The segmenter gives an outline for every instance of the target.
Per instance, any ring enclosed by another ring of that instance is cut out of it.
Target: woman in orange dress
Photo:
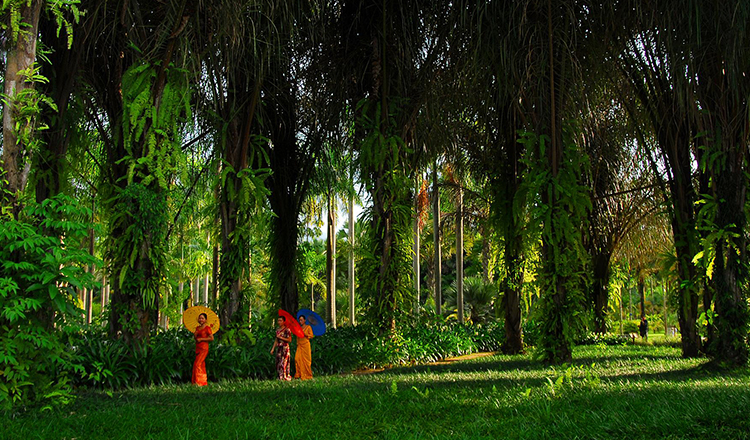
[[[272,355],[275,353],[276,365],[276,369],[278,374],[279,380],[286,381],[292,380],[289,370],[290,353],[289,344],[291,341],[291,330],[286,325],[285,318],[280,316],[277,320],[278,327],[276,331],[276,336],[274,344],[271,350]]]
[[[313,378],[311,366],[311,347],[310,340],[314,337],[312,329],[309,325],[306,324],[306,318],[304,315],[300,315],[298,319],[301,327],[305,336],[301,338],[297,337],[297,348],[295,354],[295,378],[303,380],[308,380]]]
[[[193,366],[191,382],[199,386],[203,386],[207,385],[207,373],[205,363],[205,361],[209,351],[209,342],[213,341],[214,337],[210,326],[206,325],[207,319],[208,319],[206,313],[201,313],[198,317],[198,322],[199,324],[194,333],[194,338],[196,342],[196,357]]]

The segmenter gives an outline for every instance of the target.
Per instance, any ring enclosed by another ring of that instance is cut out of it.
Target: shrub
[[[623,335],[610,333],[601,334],[592,332],[576,340],[576,345],[595,345],[602,344],[610,346],[615,345],[622,345],[627,343],[631,340],[627,335]]]
[[[623,333],[627,334],[630,333],[634,333],[638,334],[639,332],[639,328],[640,320],[627,320],[623,321]]]
[[[448,357],[480,351],[495,351],[502,345],[504,332],[502,326],[494,323],[472,326],[446,322],[441,318],[421,319],[418,323],[402,327],[401,332],[390,337],[378,337],[376,327],[365,325],[332,329],[312,341],[313,367],[315,374],[336,374],[363,368],[376,368],[436,361]],[[109,340],[103,332],[89,331],[75,338],[71,348],[82,368],[76,382],[80,386],[110,389],[158,384],[186,382],[190,380],[194,351],[192,335],[183,327],[153,334],[144,346],[130,347],[120,340]],[[252,334],[243,330],[244,337],[237,337],[238,332],[233,332],[231,337],[220,337],[211,345],[206,362],[210,381],[239,378],[272,379],[276,376],[274,359],[270,352],[274,337],[273,328]],[[290,348],[293,354],[297,345],[294,338]],[[262,328],[258,323],[253,328]]]
[[[82,370],[76,379],[76,385],[97,388],[113,389],[158,384],[162,385],[190,379],[192,362],[191,351],[193,347],[192,335],[182,328],[152,334],[147,342],[130,347],[121,339],[110,339],[103,332],[87,331],[80,335],[73,343],[71,348]]]
[[[69,197],[60,195],[39,204],[29,204],[16,220],[11,215],[0,219],[0,348],[0,408],[5,410],[50,403],[63,403],[71,398],[69,376],[72,371],[80,369],[66,348],[66,338],[80,314],[76,306],[76,289],[91,288],[94,284],[92,276],[84,271],[84,266],[97,264],[97,260],[88,254],[80,245],[88,235],[89,225],[79,219],[90,218],[90,211],[77,206],[76,201]]]

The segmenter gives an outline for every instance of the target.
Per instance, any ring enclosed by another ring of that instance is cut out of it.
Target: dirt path
[[[495,355],[497,352],[479,352],[455,357],[446,358],[440,361],[433,362],[422,364],[415,364],[410,366],[447,365],[456,362],[475,359],[483,357]],[[375,369],[366,369],[356,370],[348,374],[363,375],[377,373],[391,368],[377,368]],[[404,367],[408,365],[394,366],[393,368]]]

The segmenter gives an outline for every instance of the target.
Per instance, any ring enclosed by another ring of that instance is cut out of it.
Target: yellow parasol
[[[211,329],[214,334],[220,329],[220,322],[219,318],[215,312],[208,308],[203,306],[194,306],[185,310],[183,314],[183,324],[189,331],[194,333],[198,325],[198,318],[201,313],[205,313],[207,316],[207,324]]]

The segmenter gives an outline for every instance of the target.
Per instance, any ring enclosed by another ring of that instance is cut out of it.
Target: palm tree
[[[131,341],[144,340],[155,321],[160,292],[164,287],[167,249],[166,244],[168,217],[166,208],[169,189],[174,181],[175,163],[180,153],[180,136],[187,117],[190,96],[186,71],[176,67],[186,60],[183,43],[192,35],[191,18],[195,18],[195,5],[185,0],[171,3],[147,2],[136,4],[129,2],[86,2],[90,26],[86,26],[85,43],[84,79],[91,93],[89,99],[97,105],[97,111],[88,114],[103,140],[106,158],[101,189],[110,223],[105,247],[110,279],[119,280],[113,284],[111,300],[110,333]],[[132,312],[136,315],[135,326],[127,323]]]
[[[702,162],[711,178],[711,197],[705,208],[713,217],[709,222],[710,233],[705,238],[704,248],[713,246],[714,263],[710,286],[714,296],[716,339],[708,351],[717,361],[739,366],[747,364],[749,353],[747,343],[747,336],[750,319],[747,300],[748,274],[743,268],[747,259],[746,229],[747,177],[749,152],[746,144],[750,131],[748,124],[748,97],[750,93],[750,53],[747,43],[750,38],[750,5],[742,1],[728,1],[709,7],[697,1],[694,5],[700,13],[692,17],[685,17],[690,28],[691,54],[698,80],[696,90],[702,111],[698,123],[701,132],[708,133],[701,140],[706,147]]]
[[[533,225],[541,229],[540,269],[537,277],[542,295],[537,305],[543,317],[542,329],[538,346],[542,358],[552,363],[569,362],[572,358],[572,330],[581,325],[576,312],[585,303],[583,294],[585,255],[581,247],[582,230],[588,203],[588,195],[580,183],[580,176],[585,173],[585,162],[575,142],[574,127],[570,122],[577,117],[576,104],[581,103],[582,63],[594,39],[587,32],[591,10],[576,2],[561,0],[523,2],[520,22],[524,55],[528,61],[524,73],[529,82],[522,88],[529,91],[523,95],[528,130],[534,130],[521,139],[527,149],[527,157],[531,158],[527,171],[527,188],[537,194],[540,202],[531,212]]]
[[[333,86],[329,78],[328,53],[322,49],[328,46],[331,36],[324,32],[334,12],[327,3],[299,0],[291,2],[276,2],[273,36],[276,52],[269,65],[269,71],[262,88],[264,97],[263,126],[269,137],[269,162],[272,172],[268,182],[270,193],[268,199],[274,214],[271,226],[271,247],[272,287],[283,308],[292,311],[298,309],[298,276],[295,264],[299,234],[299,217],[308,192],[314,179],[315,165],[323,150],[326,134],[332,132],[341,110],[328,102]],[[316,87],[306,87],[314,83]]]
[[[526,196],[521,184],[524,171],[522,145],[517,142],[517,133],[523,126],[524,116],[519,105],[526,67],[521,56],[524,42],[519,27],[518,13],[522,10],[521,5],[510,2],[469,3],[461,22],[464,32],[458,33],[459,45],[466,45],[466,60],[456,60],[460,68],[466,71],[464,84],[460,88],[462,95],[472,97],[469,101],[461,99],[459,114],[469,109],[471,127],[479,128],[469,136],[467,150],[477,172],[487,176],[492,189],[491,214],[495,228],[503,239],[505,276],[499,287],[504,297],[506,340],[502,351],[515,355],[523,350],[520,301],[522,284],[524,211],[526,206]]]
[[[446,313],[454,317],[461,322],[459,317],[461,314],[459,308],[462,305],[471,323],[475,324],[488,322],[494,319],[494,306],[497,290],[496,286],[492,283],[488,283],[483,280],[481,276],[473,276],[464,279],[463,301],[459,304],[458,295],[458,280],[454,281],[445,291],[446,297]]]
[[[396,323],[396,312],[401,305],[410,304],[411,284],[408,276],[412,234],[411,222],[412,198],[409,190],[420,154],[414,137],[417,117],[427,97],[427,89],[435,75],[443,40],[441,34],[429,39],[425,37],[437,20],[443,20],[442,4],[418,0],[402,1],[372,1],[347,1],[342,4],[340,42],[343,57],[339,64],[347,67],[344,72],[346,101],[357,109],[354,139],[358,146],[362,182],[370,193],[373,204],[369,211],[370,231],[368,248],[373,252],[363,262],[363,295],[372,321],[381,323],[381,331],[394,331]]]
[[[591,159],[591,171],[588,184],[592,197],[592,208],[588,216],[588,233],[583,241],[592,261],[591,301],[594,311],[594,332],[607,333],[606,321],[609,299],[608,289],[613,255],[630,232],[636,229],[643,220],[655,214],[660,207],[656,202],[659,197],[654,193],[658,188],[643,157],[645,153],[637,147],[635,139],[630,138],[628,133],[632,132],[626,124],[628,120],[622,108],[607,104],[606,94],[601,101],[596,102],[584,118],[580,143]],[[594,95],[593,91],[588,93],[589,98]]]
[[[677,267],[680,281],[678,285],[679,315],[683,356],[692,357],[700,355],[701,344],[696,325],[698,310],[700,276],[692,260],[699,250],[700,235],[696,227],[696,202],[699,198],[693,177],[693,168],[703,171],[698,165],[696,135],[707,128],[698,123],[702,117],[697,103],[702,86],[713,81],[707,76],[700,77],[705,71],[705,63],[696,45],[703,37],[697,34],[703,27],[712,28],[716,23],[709,20],[700,26],[695,21],[704,15],[693,16],[693,12],[706,9],[699,5],[687,9],[682,2],[661,2],[651,4],[644,8],[635,8],[633,18],[614,57],[628,85],[621,96],[637,96],[637,102],[631,99],[622,100],[634,119],[644,117],[653,133],[667,174],[665,186],[669,188],[669,207],[677,259]],[[651,163],[655,169],[657,161],[652,154]],[[698,177],[700,182],[708,181],[705,177]],[[700,105],[710,106],[708,102]]]

